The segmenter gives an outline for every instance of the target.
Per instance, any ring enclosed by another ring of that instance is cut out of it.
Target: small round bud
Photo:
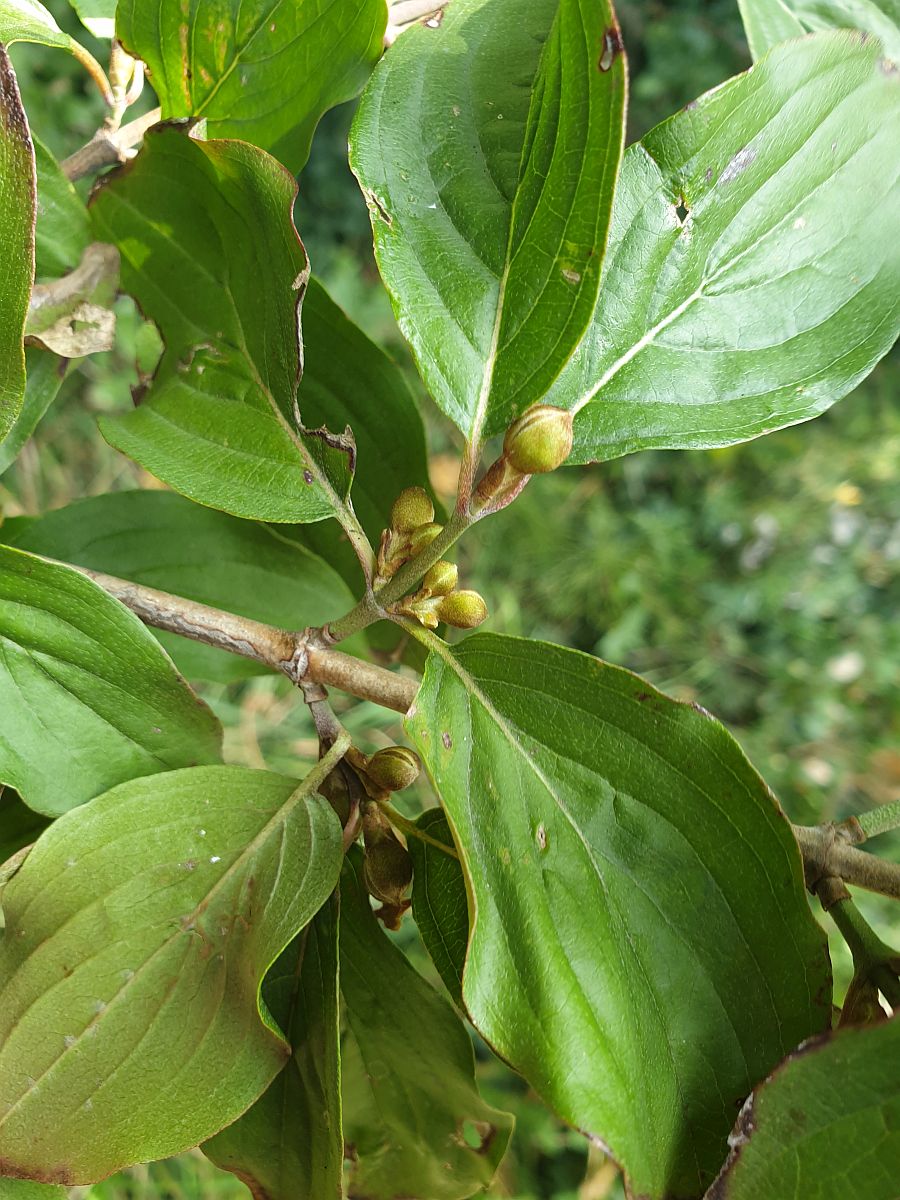
[[[573,439],[573,423],[572,414],[566,410],[547,405],[535,405],[509,427],[504,438],[504,454],[509,463],[517,470],[525,474],[545,473],[556,469],[567,459],[572,449]]]
[[[457,587],[458,579],[458,568],[455,564],[445,560],[441,560],[432,566],[424,577],[422,586],[433,596],[444,596],[450,593]]]
[[[366,847],[363,865],[363,874],[366,887],[372,896],[390,906],[402,905],[403,897],[411,882],[413,871],[412,860],[408,852],[397,839],[388,838]]]
[[[434,508],[431,500],[422,487],[411,487],[403,490],[394,503],[391,514],[391,527],[399,533],[410,533],[414,530],[433,521],[434,517]]]
[[[379,751],[368,760],[365,770],[368,775],[377,786],[391,792],[402,790],[415,782],[421,772],[421,760],[413,750],[402,746],[391,746]]]
[[[443,526],[432,521],[419,526],[411,533],[409,545],[410,556],[414,557],[431,544],[443,530]]]
[[[475,591],[464,590],[453,592],[442,598],[437,610],[438,619],[458,628],[474,628],[481,624],[488,616],[488,610],[484,599]]]

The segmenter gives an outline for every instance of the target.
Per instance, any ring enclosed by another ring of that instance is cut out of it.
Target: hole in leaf
[[[676,211],[676,215],[680,223],[683,224],[689,214],[689,210],[685,203],[683,196],[678,199],[675,210]]]

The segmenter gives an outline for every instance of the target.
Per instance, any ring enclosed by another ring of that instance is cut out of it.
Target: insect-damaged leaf
[[[825,940],[806,903],[800,857],[789,826],[769,791],[724,728],[702,711],[670,699],[636,676],[577,652],[544,643],[477,634],[451,649],[436,641],[408,726],[444,804],[466,870],[474,912],[462,991],[466,1010],[485,1039],[572,1125],[602,1140],[625,1169],[635,1196],[698,1197],[722,1164],[736,1110],[756,1082],[802,1039],[831,1022],[831,983]]]
[[[297,185],[285,169],[264,152],[243,142],[195,140],[179,128],[163,127],[151,132],[137,158],[100,187],[91,209],[99,236],[119,246],[123,284],[158,326],[167,347],[152,388],[136,410],[101,421],[103,435],[175,489],[197,501],[239,516],[282,522],[313,522],[345,511],[355,453],[351,436],[306,432],[299,425],[295,399],[302,362],[297,314],[308,274],[307,258],[290,216]]]
[[[93,1182],[129,1164],[179,1153],[216,1133],[253,1103],[284,1065],[290,1050],[266,1010],[259,1008],[259,987],[268,966],[322,905],[336,884],[342,858],[341,829],[333,809],[314,792],[336,759],[330,754],[302,781],[236,767],[200,767],[132,781],[65,815],[44,834],[2,892],[7,929],[0,941],[0,1071],[4,1083],[0,1112],[0,1168],[5,1174],[68,1184]]]
[[[575,412],[573,463],[601,460],[646,448],[711,447],[737,443],[818,415],[854,388],[894,343],[900,319],[900,201],[896,165],[900,160],[900,72],[884,60],[878,44],[855,33],[825,33],[776,47],[764,60],[657,127],[624,156],[603,283],[593,325],[548,399]]]
[[[306,162],[314,130],[323,112],[357,94],[381,53],[387,17],[386,0],[212,0],[186,8],[181,0],[119,0],[116,32],[125,45],[148,64],[151,80],[160,101],[164,118],[192,117],[205,119],[210,136],[243,139],[270,151],[296,174]]]
[[[64,566],[48,563],[22,551],[0,546],[0,782],[11,783],[34,810],[55,816],[130,778],[220,760],[221,727],[211,711],[191,692],[153,636],[131,612],[88,579]]]
[[[245,1114],[202,1147],[211,1160],[248,1183],[254,1194],[269,1200],[295,1200],[299,1195],[314,1200],[340,1200],[344,1150],[341,1120],[338,973],[338,903],[336,894],[328,901],[273,965],[263,985],[263,999],[291,1045],[291,1058],[267,1090]]]
[[[494,434],[545,393],[573,351],[588,324],[597,294],[623,140],[626,65],[610,0],[452,0],[442,17],[404,33],[377,67],[361,101],[351,136],[351,163],[369,202],[379,267],[426,384],[440,407],[471,440]]]
[[[490,1182],[504,1154],[512,1127],[512,1117],[490,1107],[478,1095],[474,1074],[474,1056],[468,1035],[451,1005],[414,970],[400,950],[380,930],[362,880],[361,855],[351,851],[342,874],[340,938],[341,985],[350,1029],[342,1045],[344,1080],[344,1138],[350,1149],[349,1197],[370,1200],[390,1200],[399,1195],[415,1200],[463,1200]]]

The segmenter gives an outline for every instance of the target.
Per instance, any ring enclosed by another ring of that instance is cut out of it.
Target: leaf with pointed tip
[[[338,906],[336,894],[327,902],[272,967],[263,985],[263,999],[291,1046],[291,1058],[266,1091],[246,1113],[201,1148],[213,1162],[241,1178],[259,1200],[295,1200],[299,1196],[325,1200],[339,1200],[342,1193],[343,1146],[340,1094],[338,969]]]
[[[138,157],[103,184],[90,207],[98,234],[121,250],[123,285],[159,327],[166,349],[153,385],[136,410],[100,421],[105,438],[190,499],[242,517],[283,522],[317,521],[336,514],[344,519],[355,454],[352,438],[299,428],[296,400],[301,361],[297,312],[309,272],[306,255],[290,217],[297,184],[273,158],[245,142],[197,141],[180,128],[160,127],[150,132]]]
[[[809,33],[831,29],[857,29],[878,37],[888,57],[896,63],[900,57],[900,4],[895,0],[738,0],[747,40],[754,59],[759,59],[777,43]]]
[[[351,1199],[390,1200],[399,1195],[414,1200],[462,1200],[489,1184],[504,1154],[513,1125],[512,1117],[488,1106],[477,1093],[472,1046],[460,1019],[446,1000],[414,970],[400,950],[381,932],[362,881],[361,855],[353,850],[346,860],[341,881],[340,956],[342,989],[350,1032],[341,1050],[344,1063],[344,1137],[351,1147],[352,1164],[348,1192]]]
[[[164,118],[203,117],[211,137],[245,139],[271,152],[295,173],[305,164],[315,127],[326,110],[357,95],[381,53],[387,17],[386,0],[213,0],[185,8],[181,0],[120,0],[117,12],[117,35],[130,51],[147,63]]]
[[[736,1108],[759,1079],[804,1037],[828,1027],[831,1017],[831,980],[825,940],[806,903],[800,857],[790,827],[773,797],[725,729],[702,710],[669,699],[639,677],[587,655],[548,644],[493,635],[474,635],[452,649],[436,639],[408,728],[438,790],[466,869],[472,906],[472,930],[463,979],[463,1002],[476,1028],[567,1122],[604,1142],[627,1173],[633,1193],[651,1200],[672,1196],[696,1197],[711,1181],[724,1157]]]
[[[132,613],[89,580],[64,566],[52,564],[19,550],[0,546],[0,760],[0,781],[14,786],[31,808],[55,817],[127,779],[220,760],[221,727],[211,711],[191,692],[153,636]]]
[[[82,501],[20,524],[14,519],[0,527],[0,541],[39,554],[111,574],[286,629],[320,625],[352,606],[353,596],[338,574],[313,552],[258,523],[239,520],[195,504],[174,493],[152,490],[111,493]],[[226,682],[266,672],[265,667],[252,661],[161,631],[153,631],[186,677]]]
[[[721,1174],[709,1191],[706,1200],[754,1200],[794,1196],[809,1200],[896,1200],[900,1178],[900,1016],[876,1026],[842,1029],[808,1043],[789,1056],[754,1092],[743,1109],[731,1140],[731,1153]]]
[[[36,166],[37,188],[37,204],[35,238],[36,250],[36,274],[40,277],[55,277],[75,268],[92,239],[88,210],[50,151],[39,138],[33,137]]]
[[[424,943],[442,980],[456,1003],[462,1006],[462,980],[469,934],[469,913],[464,872],[458,860],[421,839],[409,837],[408,847],[413,860],[412,914]],[[442,809],[431,809],[422,814],[416,824],[422,831],[448,847],[454,847],[452,832]]]
[[[452,0],[440,21],[406,31],[377,67],[361,101],[351,136],[351,164],[370,205],[378,265],[428,388],[441,409],[471,441],[500,432],[510,420],[544,395],[581,339],[595,305],[623,142],[626,72],[615,15],[608,0]]]
[[[12,428],[22,407],[26,381],[23,336],[34,272],[35,172],[33,147],[13,68],[4,47],[0,43],[0,194],[3,202],[0,208],[0,261],[4,264],[0,280],[0,441]],[[6,40],[3,36],[3,10],[0,6],[0,42]]]
[[[654,129],[625,155],[595,323],[547,399],[576,412],[572,464],[608,459],[646,448],[702,448],[734,444],[816,416],[854,388],[894,343],[900,321],[900,195],[896,165],[900,162],[900,72],[885,62],[877,44],[848,32],[820,34],[776,47],[764,60]]]
[[[0,1169],[9,1175],[69,1184],[94,1182],[125,1166],[181,1152],[220,1130],[255,1101],[285,1064],[289,1049],[258,997],[268,967],[326,900],[336,883],[342,859],[342,830],[329,804],[314,793],[335,760],[330,755],[302,781],[236,767],[201,767],[130,781],[61,818],[45,832],[2,893],[8,931],[0,942],[0,1073],[5,1082],[0,1107]]]
[[[0,476],[4,473],[14,461],[57,396],[68,365],[57,356],[38,349],[27,349],[25,358],[27,374],[23,404],[15,421],[6,436],[0,439]]]

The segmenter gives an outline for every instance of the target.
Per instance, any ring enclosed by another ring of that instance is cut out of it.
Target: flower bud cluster
[[[458,570],[455,564],[442,560],[432,566],[426,574],[418,591],[395,604],[394,612],[414,618],[427,628],[434,629],[442,622],[458,628],[473,628],[481,624],[488,616],[487,606],[480,594],[472,590],[458,589]]]
[[[426,549],[442,531],[443,527],[434,521],[434,509],[432,501],[423,488],[410,486],[402,491],[393,505],[390,527],[383,532],[377,558],[376,588],[390,579],[403,564]]]

